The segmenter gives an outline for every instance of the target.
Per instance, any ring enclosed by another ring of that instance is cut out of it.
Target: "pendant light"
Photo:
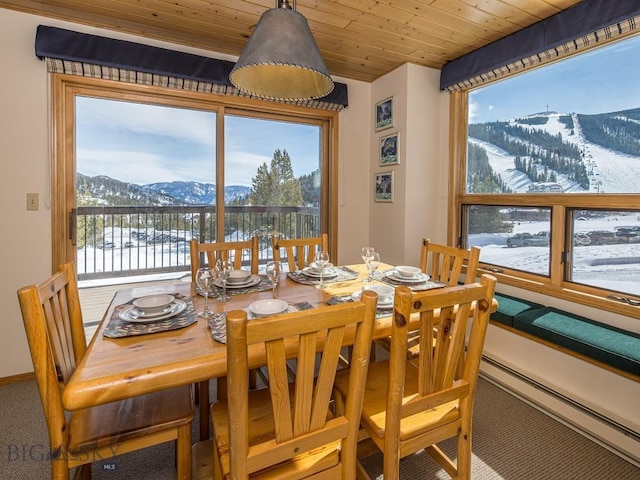
[[[276,0],[276,7],[263,13],[254,31],[229,76],[231,83],[241,91],[261,98],[276,100],[308,100],[322,97],[333,91],[334,85],[304,16],[295,10],[295,0],[293,9],[287,0]]]

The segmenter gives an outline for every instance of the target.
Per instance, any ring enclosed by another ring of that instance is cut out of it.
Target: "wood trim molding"
[[[26,381],[35,380],[35,372],[29,372],[27,373],[19,374],[6,377],[0,377],[0,387],[8,385],[22,382]]]

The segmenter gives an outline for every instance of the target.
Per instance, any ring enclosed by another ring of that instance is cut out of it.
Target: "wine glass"
[[[369,270],[369,263],[375,253],[375,251],[374,247],[366,246],[361,248],[361,256],[365,265],[368,273]],[[368,276],[362,281],[366,282],[371,281],[369,276]]]
[[[271,282],[272,286],[272,296],[275,300],[276,296],[276,287],[278,286],[282,269],[282,262],[278,261],[269,261],[266,266],[266,274]]]
[[[316,266],[320,269],[320,283],[317,287],[321,289],[324,288],[324,271],[329,262],[329,253],[326,251],[317,251],[315,258],[315,262]]]
[[[374,252],[369,259],[367,264],[368,276],[366,280],[368,282],[374,282],[374,278],[373,276],[380,264],[380,256],[378,252]]]
[[[227,260],[219,259],[216,263],[216,270],[221,281],[223,287],[223,291],[217,300],[221,302],[225,302],[230,300],[230,296],[227,295],[227,280],[230,274],[234,267],[232,262]]]
[[[208,267],[202,267],[197,270],[195,279],[196,283],[205,299],[204,310],[197,315],[204,318],[210,318],[214,313],[208,309],[208,298],[211,293],[213,293],[215,287],[214,283],[215,279],[215,272]]]

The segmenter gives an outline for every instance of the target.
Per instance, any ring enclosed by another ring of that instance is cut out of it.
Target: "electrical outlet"
[[[27,193],[27,210],[30,211],[35,211],[39,210],[39,194],[37,193]]]

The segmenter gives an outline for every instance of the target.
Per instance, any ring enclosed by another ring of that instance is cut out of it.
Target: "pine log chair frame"
[[[447,286],[454,286],[459,284],[463,273],[465,274],[464,283],[472,283],[476,281],[480,252],[480,248],[474,247],[467,249],[434,243],[425,238],[421,244],[420,267],[423,272],[429,275],[430,279],[443,283]],[[415,335],[409,335],[407,358],[417,358],[419,351],[419,337]],[[376,343],[388,351],[391,343],[390,337],[378,339]],[[466,264],[466,271],[462,271]]]
[[[192,281],[195,283],[196,272],[203,264],[201,255],[205,255],[207,262],[205,263],[213,269],[218,259],[227,260],[232,259],[234,269],[241,269],[243,261],[243,254],[248,252],[250,259],[250,272],[255,275],[258,274],[259,264],[259,238],[255,236],[248,240],[225,242],[199,242],[196,240],[190,240],[191,275]]]
[[[364,292],[360,301],[247,321],[245,311],[229,311],[227,319],[228,378],[227,398],[212,404],[213,439],[194,445],[194,480],[209,478],[224,479],[296,480],[310,478],[317,480],[346,480],[356,478],[356,456],[360,416],[369,360],[377,299],[375,292]],[[332,412],[332,395],[340,351],[347,338],[354,338],[353,361],[348,370],[340,370],[346,377],[350,387],[340,416]],[[247,350],[253,345],[266,349],[269,388],[248,391]],[[295,382],[288,383],[287,346],[293,341],[297,347]],[[324,338],[322,348],[317,338]]]
[[[471,479],[472,412],[479,367],[490,314],[496,279],[490,275],[483,275],[479,283],[467,284],[420,292],[414,292],[403,286],[396,288],[389,360],[370,363],[361,420],[363,442],[372,443],[383,453],[383,475],[385,480],[396,480],[400,478],[399,460],[424,448],[452,478]],[[406,354],[409,332],[407,319],[412,315],[419,315],[421,344],[417,361],[408,361]],[[457,463],[453,462],[437,445],[442,440],[457,437]],[[338,408],[349,389],[349,382],[340,372],[336,379],[336,404]],[[471,321],[468,343],[465,351],[465,336]],[[359,467],[360,478],[369,479],[365,471]]]
[[[224,242],[199,242],[195,239],[190,241],[191,279],[194,286],[197,270],[206,264],[212,269],[219,259],[226,260],[232,259],[234,269],[241,269],[243,261],[244,254],[248,253],[249,257],[250,270],[253,275],[259,274],[259,238],[255,236],[248,240]],[[199,405],[200,419],[200,441],[209,437],[209,380],[195,384],[196,398]],[[251,388],[256,388],[258,371],[252,369],[251,376]],[[217,382],[219,396],[224,394],[225,382],[223,379]],[[206,256],[206,263],[204,261]]]
[[[282,261],[282,248],[286,253],[287,263],[290,271],[295,271],[303,269],[310,264],[315,261],[315,255],[317,251],[328,251],[328,235],[324,233],[317,237],[306,238],[284,239],[277,237],[272,238],[272,244],[273,256],[275,261]]]
[[[52,480],[68,480],[72,469],[76,468],[74,478],[91,479],[91,462],[111,458],[118,455],[170,441],[176,441],[177,475],[179,479],[189,479],[191,474],[192,421],[194,417],[193,400],[190,387],[187,385],[72,412],[65,411],[62,401],[65,386],[86,351],[86,341],[74,265],[68,263],[61,265],[60,270],[42,283],[21,288],[17,292],[49,436]]]

